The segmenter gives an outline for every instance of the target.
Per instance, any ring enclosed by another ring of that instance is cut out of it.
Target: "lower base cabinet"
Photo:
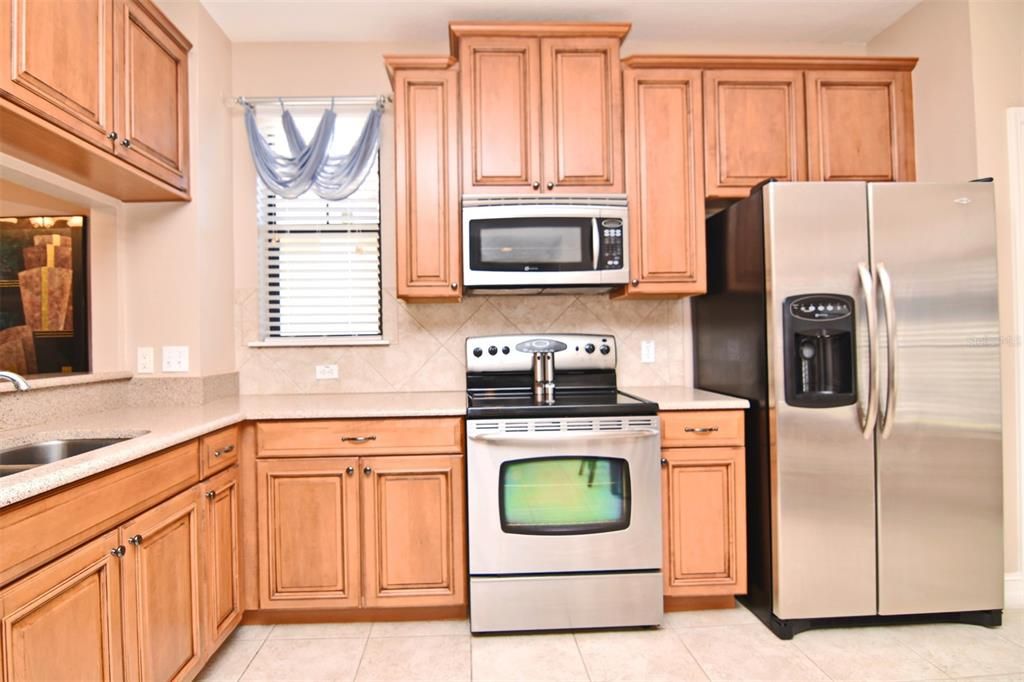
[[[203,600],[204,628],[203,633],[204,651],[212,652],[224,641],[240,621],[242,616],[240,580],[241,570],[239,480],[238,467],[232,467],[201,484],[202,524],[204,555],[204,587]]]
[[[80,547],[0,592],[0,650],[3,666],[0,676],[5,682],[51,682],[55,680],[124,680],[122,639],[121,580],[121,562],[118,535],[116,529]]]

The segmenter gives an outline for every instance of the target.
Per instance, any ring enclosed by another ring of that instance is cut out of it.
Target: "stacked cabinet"
[[[376,608],[465,605],[466,594],[463,437],[461,418],[259,422],[257,426],[258,460],[256,464],[259,549],[259,608],[264,609]]]
[[[4,128],[2,150],[109,194],[128,201],[188,199],[188,52],[192,46],[150,0],[0,0],[0,12],[10,23],[0,34],[0,118]]]

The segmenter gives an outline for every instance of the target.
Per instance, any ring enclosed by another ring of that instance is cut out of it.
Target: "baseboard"
[[[1010,609],[1011,608],[1020,609],[1024,608],[1024,572],[1006,573],[1005,580],[1004,603],[1004,608]]]

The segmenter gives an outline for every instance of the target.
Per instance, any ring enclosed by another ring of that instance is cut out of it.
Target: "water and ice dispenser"
[[[784,356],[785,360],[785,395],[787,404],[798,407],[821,408],[854,404],[857,400],[855,320],[854,315],[854,302],[851,297],[834,294],[808,294],[788,297],[783,303]]]

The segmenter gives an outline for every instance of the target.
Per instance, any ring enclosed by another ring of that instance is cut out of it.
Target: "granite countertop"
[[[0,432],[0,449],[58,438],[125,437],[129,440],[56,462],[0,478],[0,508],[4,507],[190,440],[215,430],[248,420],[292,419],[463,416],[466,411],[466,395],[461,391],[442,392],[243,396],[215,401],[200,406],[182,407],[143,407],[99,412],[63,420]],[[621,390],[657,402],[662,410],[742,409],[748,406],[747,401],[687,387],[640,387]]]

